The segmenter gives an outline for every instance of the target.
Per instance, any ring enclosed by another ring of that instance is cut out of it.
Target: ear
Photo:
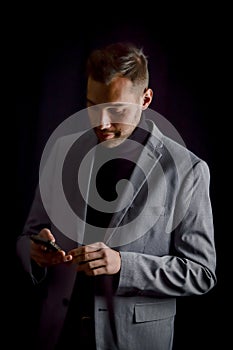
[[[143,96],[143,100],[142,109],[143,110],[147,109],[151,102],[153,97],[153,93],[152,89],[148,88],[149,89],[145,89]]]

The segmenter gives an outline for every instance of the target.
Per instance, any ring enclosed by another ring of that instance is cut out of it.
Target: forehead
[[[116,77],[107,85],[103,83],[95,81],[91,78],[88,78],[87,89],[87,99],[94,104],[110,103],[115,102],[127,102],[136,103],[136,97],[135,90],[132,83],[129,79],[121,77]]]

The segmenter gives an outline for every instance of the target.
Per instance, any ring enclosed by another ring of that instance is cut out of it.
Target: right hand
[[[68,254],[67,256],[65,252],[65,251],[62,250],[55,252],[48,250],[47,247],[42,244],[38,244],[31,241],[31,252],[30,250],[31,257],[38,265],[42,267],[46,267],[58,264],[67,262],[72,260],[72,255]],[[54,237],[49,229],[44,228],[39,232],[39,236],[53,241],[55,242],[55,238]]]

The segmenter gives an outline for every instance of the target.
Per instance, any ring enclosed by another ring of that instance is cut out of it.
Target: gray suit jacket
[[[148,121],[151,128],[151,134],[138,160],[130,181],[134,189],[133,193],[125,189],[121,200],[127,204],[119,208],[114,215],[109,229],[104,234],[103,239],[106,244],[120,251],[122,262],[118,287],[114,296],[114,316],[120,350],[165,350],[172,349],[174,321],[176,310],[176,298],[181,296],[198,295],[208,292],[216,283],[215,269],[216,261],[211,205],[209,195],[209,171],[206,163],[184,147],[163,135],[152,122]],[[83,164],[83,158],[94,145],[93,140],[89,133],[84,133],[76,144],[77,135],[67,136],[57,142],[53,152],[52,160],[41,175],[41,191],[37,190],[23,233],[19,237],[17,243],[17,252],[25,269],[31,276],[35,284],[44,283],[46,288],[41,309],[40,334],[41,348],[51,350],[56,342],[64,322],[75,279],[75,266],[69,268],[61,264],[44,271],[43,282],[37,280],[33,274],[30,259],[28,234],[37,232],[43,227],[50,227],[58,243],[66,250],[74,248],[77,244],[81,244],[85,227],[86,201],[84,192],[88,193],[93,159],[91,152],[85,161],[85,174],[79,182],[82,191],[77,185],[77,164]],[[108,308],[104,297],[99,295],[95,297],[95,321],[97,350],[115,349],[108,314]],[[76,171],[66,173],[66,170],[73,166],[75,160]],[[74,149],[70,154],[71,144]]]

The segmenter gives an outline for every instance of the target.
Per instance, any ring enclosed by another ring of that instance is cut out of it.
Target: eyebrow
[[[129,105],[128,104],[127,102],[123,103],[125,102],[120,103],[122,102],[110,102],[108,103],[100,103],[103,104],[109,104],[110,106],[119,107],[124,107],[125,105]],[[87,98],[86,101],[92,105],[99,105],[97,104],[91,100]]]

